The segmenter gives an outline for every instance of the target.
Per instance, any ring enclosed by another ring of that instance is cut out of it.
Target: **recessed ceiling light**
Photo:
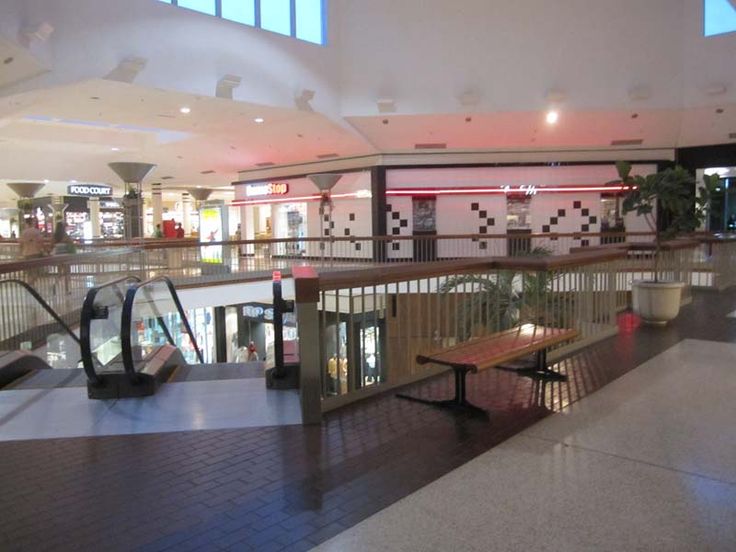
[[[77,180],[73,180],[75,179],[71,180],[70,179],[70,183],[75,184],[77,183]]]
[[[547,112],[546,117],[546,122],[549,124],[553,124],[557,123],[559,118],[559,114],[556,110],[551,110]]]
[[[191,112],[191,108],[190,108],[187,106],[182,106],[179,111],[183,114],[188,114]]]
[[[261,124],[265,122],[265,119],[261,117],[256,117],[255,119],[254,117],[254,122],[258,124]]]
[[[111,150],[112,151],[120,151],[120,148],[116,147],[112,147]]]
[[[49,179],[45,179],[42,181],[46,184],[47,184],[51,181]]]
[[[201,185],[197,185],[196,188],[202,188],[202,186]]]

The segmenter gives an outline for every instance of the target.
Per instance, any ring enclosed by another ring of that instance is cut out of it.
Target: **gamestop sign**
[[[263,184],[254,184],[246,186],[246,197],[260,197],[284,195],[288,194],[289,190],[289,186],[288,183],[267,183]]]
[[[103,185],[83,185],[75,184],[68,186],[67,191],[68,195],[77,196],[93,197],[104,196],[112,196],[112,187]]]

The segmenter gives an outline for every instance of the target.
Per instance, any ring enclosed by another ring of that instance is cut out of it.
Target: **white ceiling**
[[[445,144],[448,150],[473,151],[535,150],[549,148],[609,149],[613,140],[641,139],[643,148],[667,148],[727,142],[729,133],[736,131],[736,105],[682,109],[651,109],[608,111],[567,111],[562,105],[558,124],[551,126],[544,121],[545,111],[408,115],[395,114],[344,118],[348,124],[339,125],[316,113],[162,90],[99,79],[0,98],[0,181],[55,181],[104,182],[116,185],[120,183],[106,164],[113,161],[143,161],[158,164],[147,182],[163,181],[166,190],[181,190],[198,185],[211,188],[226,187],[238,178],[238,171],[255,168],[259,163],[294,164],[320,160],[320,156],[335,154],[340,157],[414,150],[416,144]],[[11,201],[15,196],[2,186],[0,201]],[[185,115],[178,110],[186,105],[192,112]],[[265,118],[262,124],[255,123],[255,117]]]
[[[320,114],[168,91],[97,79],[66,86],[29,92],[0,99],[0,180],[44,181],[42,180],[117,183],[117,178],[106,165],[114,161],[142,161],[158,164],[147,182],[162,181],[167,188],[185,188],[197,185],[208,187],[226,186],[236,179],[239,170],[260,163],[282,164],[297,161],[316,161],[321,154],[348,156],[373,151],[355,133],[335,124]],[[185,106],[192,110],[186,115],[178,111]],[[266,120],[261,125],[254,121],[257,116]]]

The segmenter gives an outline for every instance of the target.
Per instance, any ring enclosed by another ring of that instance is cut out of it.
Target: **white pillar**
[[[100,238],[102,234],[101,230],[100,209],[100,202],[98,197],[92,197],[88,199],[88,206],[91,225],[92,239]]]
[[[161,183],[152,183],[152,199],[153,221],[153,226],[154,232],[157,225],[162,224],[163,220],[163,209],[162,200]]]
[[[183,192],[181,200],[182,200],[182,225],[184,232],[185,236],[191,236],[191,195],[187,192]]]

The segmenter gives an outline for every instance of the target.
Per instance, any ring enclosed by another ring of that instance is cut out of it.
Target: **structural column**
[[[92,197],[88,199],[89,214],[91,223],[91,236],[93,239],[101,237],[100,208],[100,202],[98,197]]]
[[[181,197],[182,205],[182,225],[184,232],[185,236],[191,236],[191,197],[189,192],[183,192]]]
[[[157,225],[162,224],[163,220],[163,209],[162,200],[161,183],[152,183],[152,199],[153,221],[154,232]]]

